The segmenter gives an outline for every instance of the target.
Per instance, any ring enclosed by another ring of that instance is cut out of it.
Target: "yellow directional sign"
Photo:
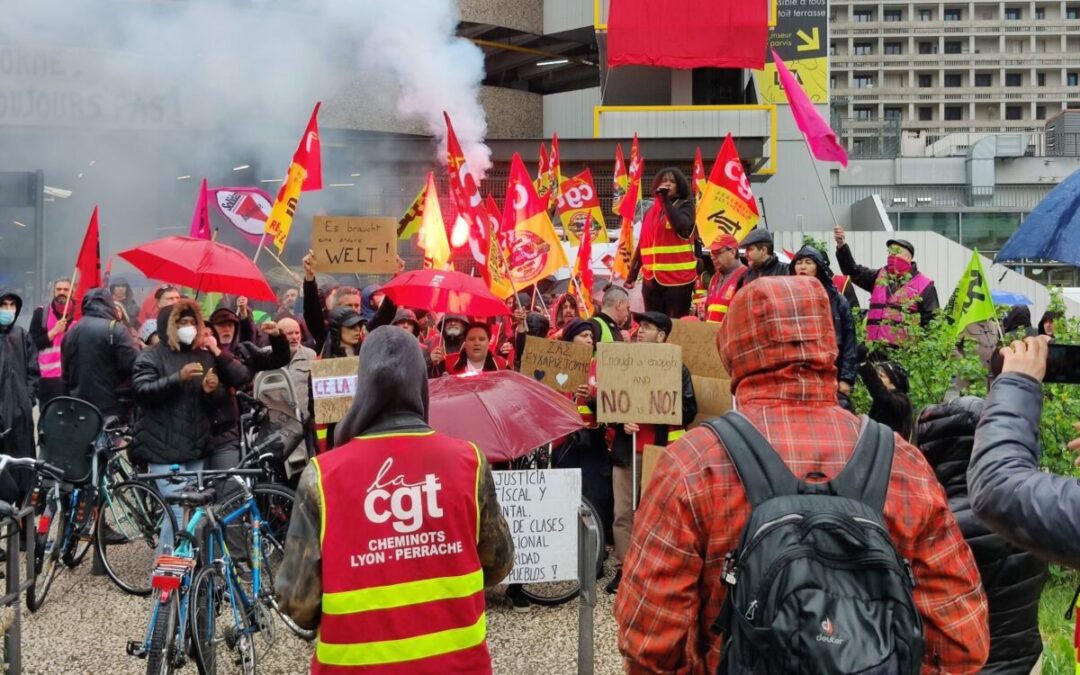
[[[828,103],[829,57],[826,47],[828,43],[828,0],[775,0],[777,12],[775,26],[771,26],[763,71],[753,71],[759,103],[786,104],[787,99],[780,85],[775,65],[772,60],[771,50],[775,49],[814,103]]]
[[[804,41],[797,46],[797,52],[812,51],[820,50],[820,33],[819,28],[815,26],[812,30],[812,34],[808,35],[805,31],[799,29],[796,33],[797,37]]]

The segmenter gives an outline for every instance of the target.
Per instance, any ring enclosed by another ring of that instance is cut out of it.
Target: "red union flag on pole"
[[[638,136],[635,132],[632,144],[630,162],[628,170],[628,186],[627,193],[621,201],[619,211],[620,216],[633,222],[635,218],[638,206],[642,199],[640,184],[644,166],[644,159],[640,152]]]
[[[612,209],[614,214],[618,215],[619,211],[620,205],[628,190],[629,184],[629,177],[622,148],[621,143],[616,145],[616,156],[613,174],[613,196]]]
[[[829,124],[818,112],[811,101],[775,50],[771,50],[780,83],[788,99],[791,112],[813,155],[819,160],[837,162],[847,168],[848,158],[846,151],[840,144]]]
[[[509,245],[509,265],[511,278],[519,288],[526,287],[568,265],[564,251],[549,216],[546,202],[537,195],[521,157],[515,152],[512,161],[504,207],[503,226],[513,229]]]
[[[207,240],[211,239],[211,228],[210,215],[208,207],[208,194],[207,179],[204,178],[201,183],[192,218],[189,236],[193,238],[205,239]]]
[[[447,154],[450,192],[457,214],[451,237],[451,243],[454,248],[464,248],[467,243],[475,263],[487,267],[487,221],[483,214],[484,210],[476,179],[470,172],[462,149],[453,128],[449,115],[444,110],[444,116],[447,127]],[[459,221],[463,221],[467,229],[467,241],[463,241],[466,231]]]
[[[720,234],[730,234],[740,241],[756,224],[761,216],[730,132],[721,147],[697,208],[696,223],[703,243],[707,246]]]
[[[707,181],[705,174],[701,150],[700,146],[697,148],[693,168],[693,177],[692,186],[695,199],[699,199],[704,190]]]
[[[567,238],[571,245],[577,245],[581,238],[583,230],[587,228],[592,231],[592,241],[609,242],[604,219],[590,169],[586,168],[583,172],[563,182],[558,199],[557,211],[564,228]]]
[[[102,285],[101,276],[100,243],[98,206],[95,206],[90,219],[80,250],[76,263],[72,292],[69,296],[68,302],[75,302],[75,318],[81,317],[81,305],[88,292]],[[64,315],[68,312],[65,306]]]

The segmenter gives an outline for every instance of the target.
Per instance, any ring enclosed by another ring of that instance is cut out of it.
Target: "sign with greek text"
[[[319,272],[373,274],[394,273],[396,269],[397,249],[397,222],[394,218],[373,217],[318,216],[313,219],[312,234],[312,249],[315,254],[315,270]]]
[[[574,392],[579,386],[587,381],[589,368],[592,358],[592,348],[587,345],[577,344],[572,342],[549,340],[528,335],[522,357],[520,372],[562,392]]]
[[[511,583],[532,583],[574,580],[578,578],[577,562],[578,552],[578,509],[581,503],[581,469],[552,469],[546,470],[495,471],[493,475],[499,504],[509,527],[514,542],[514,566],[504,582]]]
[[[360,357],[345,357],[319,360],[311,362],[311,381],[315,412],[315,421],[319,424],[329,424],[338,422],[348,410],[354,398]]]
[[[600,343],[597,347],[597,420],[602,423],[637,423],[682,425],[682,347],[673,344],[623,343]]]

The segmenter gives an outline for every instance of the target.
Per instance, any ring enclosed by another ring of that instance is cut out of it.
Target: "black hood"
[[[1048,320],[1053,321],[1059,318],[1058,312],[1054,311],[1046,311],[1040,319],[1038,327],[1038,335],[1045,335],[1045,324]]]
[[[817,277],[825,287],[827,291],[834,290],[832,278],[832,273],[828,263],[821,252],[815,247],[806,245],[799,250],[792,259],[789,265],[789,273],[793,276],[796,274],[795,269],[795,263],[802,258],[808,258],[814,261],[817,267]]]
[[[125,299],[133,299],[134,294],[132,288],[127,280],[123,277],[110,277],[107,289],[111,295],[111,290],[116,287],[123,287],[125,290]]]
[[[1002,327],[1003,333],[1009,333],[1018,330],[1031,328],[1031,317],[1030,308],[1025,305],[1013,305],[1005,316]]]
[[[384,428],[425,425],[428,417],[428,393],[427,370],[419,343],[409,332],[394,326],[382,326],[372,332],[363,343],[360,353],[360,366],[353,403],[335,429],[335,448],[355,437],[377,428]]]
[[[88,292],[82,303],[82,312],[84,316],[90,316],[112,320],[116,318],[116,308],[111,293],[108,288],[95,288]]]
[[[10,298],[14,299],[16,306],[16,310],[15,321],[9,327],[0,327],[0,330],[6,331],[17,322],[22,309],[23,303],[21,296],[18,295],[13,288],[7,287],[2,287],[0,290],[0,301]]]

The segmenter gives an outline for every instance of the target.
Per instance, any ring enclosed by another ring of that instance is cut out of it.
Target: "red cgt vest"
[[[480,454],[474,445],[430,431],[367,435],[314,458],[321,498],[322,586],[322,613],[318,639],[312,661],[311,673],[380,673],[407,674],[492,673],[487,643],[483,573],[478,554]]]
[[[680,286],[693,283],[696,277],[696,263],[692,239],[681,238],[672,227],[662,206],[658,201],[647,213],[642,226],[639,252],[641,256],[645,280],[654,280],[662,286]]]
[[[725,318],[731,301],[737,290],[739,281],[749,268],[741,265],[722,285],[718,283],[722,277],[718,273],[711,284],[707,301],[706,321],[718,323]]]

